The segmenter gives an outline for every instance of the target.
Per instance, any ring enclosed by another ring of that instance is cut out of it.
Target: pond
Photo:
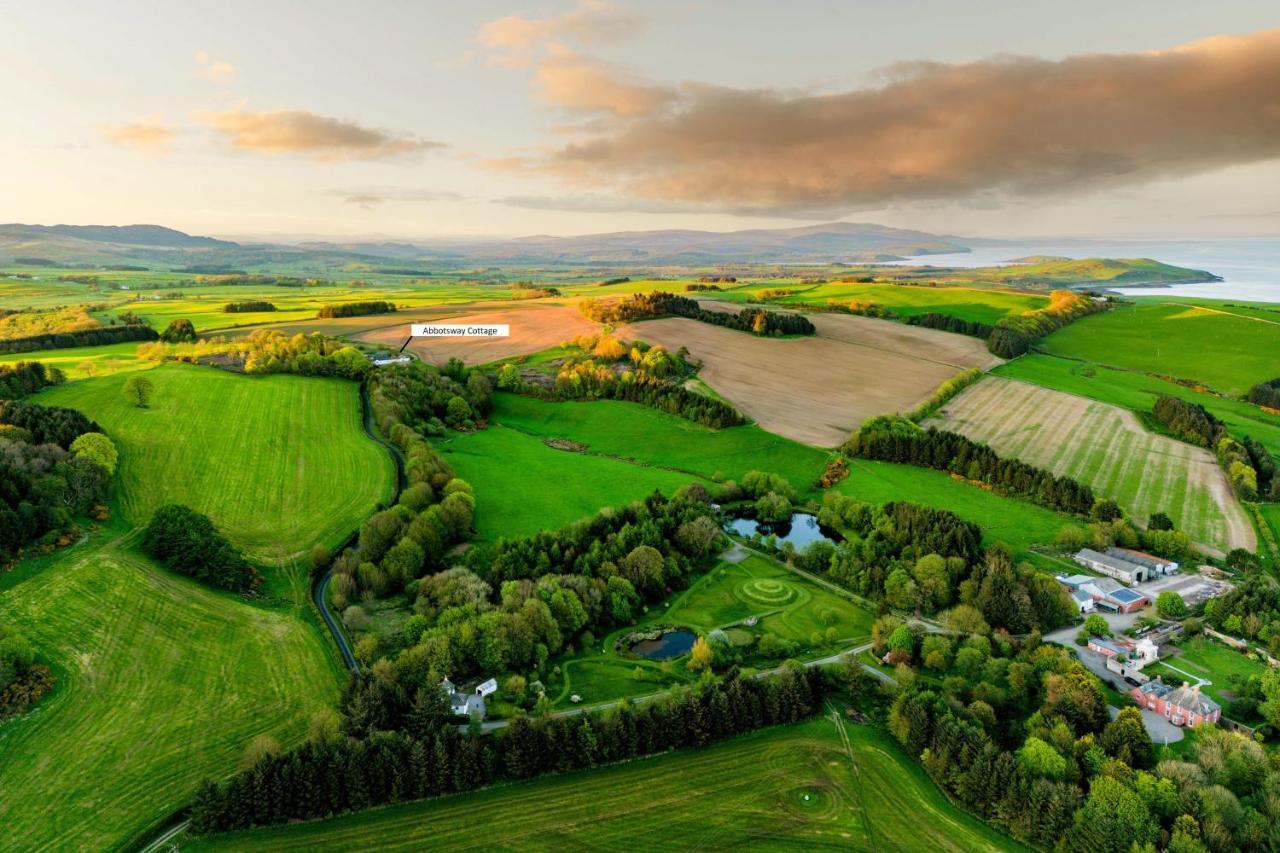
[[[728,527],[734,533],[748,538],[758,532],[763,538],[774,534],[779,545],[788,541],[798,550],[802,550],[814,541],[826,541],[836,544],[841,541],[841,537],[835,531],[820,525],[816,516],[809,513],[794,513],[787,522],[760,522],[753,518],[745,515],[733,518]]]
[[[631,645],[631,652],[650,660],[668,660],[689,653],[698,635],[687,630],[678,629],[665,632],[657,638],[644,640]]]

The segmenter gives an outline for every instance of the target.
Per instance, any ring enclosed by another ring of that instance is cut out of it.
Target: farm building
[[[1079,551],[1072,557],[1077,563],[1130,586],[1149,579],[1150,571],[1146,566],[1121,558],[1085,548]]]
[[[1122,588],[1108,594],[1098,602],[1098,606],[1108,609],[1114,608],[1117,612],[1126,613],[1131,613],[1142,609],[1150,604],[1150,600],[1139,592],[1129,589]]]
[[[1084,575],[1058,576],[1058,581],[1065,586],[1082,613],[1089,609],[1096,607],[1114,612],[1132,612],[1147,606],[1150,602],[1146,596],[1122,586],[1116,581],[1109,578],[1100,578]],[[1083,596],[1088,596],[1092,602],[1092,606],[1086,607],[1081,600]]]
[[[1157,679],[1132,689],[1131,695],[1143,707],[1160,714],[1175,725],[1192,727],[1203,724],[1217,723],[1221,716],[1220,706],[1200,692],[1199,685],[1191,686],[1185,681],[1180,688],[1173,688]]]
[[[1122,654],[1126,651],[1115,643],[1109,640],[1094,636],[1089,638],[1087,647],[1090,651],[1108,658]]]
[[[1082,614],[1092,611],[1094,608],[1095,601],[1092,595],[1088,592],[1082,589],[1069,590],[1070,595],[1079,611]]]
[[[1113,546],[1107,549],[1105,555],[1146,567],[1152,575],[1167,575],[1177,572],[1179,568],[1179,563],[1147,553],[1127,548]]]

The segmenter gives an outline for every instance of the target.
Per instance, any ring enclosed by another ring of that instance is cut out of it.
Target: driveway
[[[1186,736],[1184,728],[1174,725],[1157,713],[1148,709],[1140,709],[1142,714],[1145,727],[1154,744],[1168,744],[1180,741]],[[1119,709],[1110,706],[1109,711],[1113,719],[1119,715]]]
[[[1105,682],[1120,692],[1127,694],[1131,688],[1121,677],[1106,669],[1104,657],[1085,648],[1075,647],[1073,639],[1064,644],[1074,651],[1078,659],[1092,672]],[[1185,736],[1184,729],[1173,725],[1163,717],[1153,711],[1141,708],[1145,727],[1153,742],[1167,744],[1182,740]],[[1109,707],[1112,718],[1118,715],[1120,709]]]

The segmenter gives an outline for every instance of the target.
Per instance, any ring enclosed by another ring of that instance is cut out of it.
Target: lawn
[[[56,691],[27,714],[0,726],[0,820],[6,849],[112,849],[122,845],[187,803],[201,777],[225,777],[238,769],[248,743],[266,733],[286,748],[302,741],[312,714],[336,702],[342,675],[315,629],[286,611],[253,606],[163,570],[122,545],[119,528],[45,558],[28,561],[0,579],[0,609],[5,622],[25,634],[56,671]]]
[[[850,475],[835,487],[840,492],[877,505],[890,501],[901,500],[950,510],[966,520],[982,526],[985,543],[1001,541],[1023,553],[1034,544],[1048,544],[1065,524],[1083,524],[1082,520],[1019,499],[1003,496],[954,478],[943,472],[901,464],[863,460],[850,460]]]
[[[1042,340],[1039,347],[1050,354],[1088,360],[1111,366],[1196,381],[1230,396],[1243,396],[1253,384],[1280,376],[1276,355],[1280,350],[1280,318],[1269,320],[1232,313],[1209,307],[1167,303],[1149,298],[1081,319]]]
[[[1146,667],[1144,673],[1153,677],[1158,674],[1168,683],[1179,684],[1185,681],[1194,684],[1197,678],[1208,681],[1200,689],[1211,698],[1224,706],[1234,697],[1227,694],[1232,692],[1232,679],[1246,680],[1253,675],[1261,676],[1268,669],[1262,662],[1253,660],[1219,642],[1203,637],[1183,641],[1180,647],[1181,654]]]
[[[1251,437],[1265,445],[1280,460],[1280,416],[1268,414],[1258,407],[1243,401],[1217,396],[1143,373],[1109,368],[1088,362],[1039,354],[1030,354],[1003,364],[994,370],[996,374],[1087,397],[1142,413],[1150,413],[1159,395],[1168,394],[1201,405],[1225,423],[1233,435]],[[1280,362],[1273,368],[1280,376]]]
[[[800,494],[808,490],[820,475],[829,453],[773,434],[751,424],[717,431],[635,403],[615,401],[570,402],[549,402],[508,394],[497,394],[492,422],[544,438],[567,438],[586,446],[592,453],[640,461],[646,464],[691,473],[710,479],[738,479],[749,470],[764,470],[787,477]]]
[[[144,525],[157,506],[181,502],[210,516],[226,534],[255,558],[281,563],[316,544],[337,545],[366,518],[393,490],[394,468],[388,455],[362,432],[358,385],[344,380],[278,375],[249,377],[207,367],[168,364],[145,374],[155,384],[154,398],[149,408],[136,408],[122,397],[126,373],[74,382],[46,390],[33,399],[38,403],[78,408],[105,428],[119,448],[118,504],[128,522]]]
[[[670,753],[625,764],[497,787],[469,794],[366,812],[327,821],[217,836],[183,845],[183,849],[284,850],[452,849],[481,843],[490,850],[655,850],[734,849],[773,850],[822,849],[972,851],[1019,851],[1025,848],[954,806],[886,733],[874,727],[849,725],[826,718],[749,734],[699,750]]]
[[[458,476],[474,485],[477,503],[476,524],[479,540],[486,541],[531,534],[544,529],[554,529],[594,514],[598,510],[642,499],[657,489],[667,494],[699,478],[686,473],[627,463],[620,460],[552,448],[538,438],[498,424],[484,430],[458,435],[437,445]]]

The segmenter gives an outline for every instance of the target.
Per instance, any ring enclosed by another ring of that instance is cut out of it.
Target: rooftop
[[[1075,555],[1076,559],[1098,564],[1125,574],[1131,574],[1145,567],[1120,558],[1089,549],[1082,549]]]
[[[1143,594],[1126,588],[1121,588],[1107,594],[1112,599],[1127,604],[1133,603],[1146,598]]]

